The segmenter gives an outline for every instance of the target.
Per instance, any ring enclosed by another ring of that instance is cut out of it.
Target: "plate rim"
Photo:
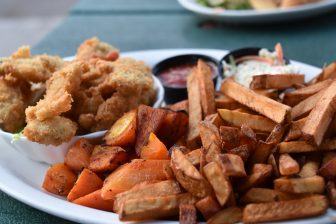
[[[84,223],[108,223],[109,221],[112,223],[125,223],[119,221],[117,214],[102,211],[77,205],[60,198],[47,192],[43,191],[43,189],[32,186],[28,183],[12,174],[9,170],[5,169],[5,163],[0,163],[0,185],[0,190],[19,201],[37,209],[52,215],[72,221]],[[228,52],[228,50],[222,49],[192,48],[181,48],[179,49],[157,49],[133,51],[124,52],[120,55],[128,56],[146,54],[154,54],[160,52],[168,57],[176,54],[197,52],[201,54],[217,54],[221,57]],[[321,69],[315,66],[295,61],[291,61],[294,63],[317,71],[321,71]],[[148,223],[179,223],[174,221],[154,221],[152,222],[145,222]],[[26,191],[42,196],[37,199],[29,195]],[[21,186],[27,187],[27,189],[22,191],[19,186],[15,188],[15,183]],[[11,184],[6,181],[7,177],[16,180]],[[79,216],[72,210],[78,211],[82,214],[86,214],[85,216],[81,215]],[[32,163],[36,165],[41,163],[29,160],[28,163]],[[325,215],[317,220],[327,220]],[[101,217],[108,217],[108,220],[101,220]],[[52,207],[44,205],[49,203],[53,205]],[[70,211],[67,211],[67,207],[71,207]],[[20,154],[16,154],[22,157],[24,156]],[[3,160],[0,156],[0,162]],[[28,160],[28,158],[21,158],[23,159]],[[160,59],[156,58],[157,62]],[[43,200],[46,199],[48,203]],[[306,220],[299,220],[299,222]],[[15,151],[14,153],[19,153]]]

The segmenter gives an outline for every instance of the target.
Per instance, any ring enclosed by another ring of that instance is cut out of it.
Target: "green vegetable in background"
[[[250,5],[248,0],[198,0],[196,1],[202,5],[212,7],[219,7],[232,10],[236,10],[251,9],[251,5]]]

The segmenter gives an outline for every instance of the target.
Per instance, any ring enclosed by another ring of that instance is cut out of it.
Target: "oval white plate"
[[[206,7],[198,3],[197,4],[197,0],[177,0],[184,8],[202,16],[216,20],[235,23],[268,23],[278,21],[291,21],[296,19],[300,19],[318,15],[324,13],[330,12],[336,8],[336,0],[323,0],[319,2],[308,4],[303,5],[291,8],[285,9],[256,10],[227,10],[215,8]]]
[[[71,203],[60,197],[47,193],[40,187],[47,169],[47,165],[30,160],[18,152],[1,140],[0,145],[1,150],[0,155],[0,189],[20,201],[38,209],[46,212],[50,214],[81,223],[99,224],[114,223],[112,224],[120,223],[116,214],[110,212],[106,212],[84,207]],[[131,52],[123,54],[123,56],[130,56],[144,61],[151,66],[163,59],[174,55],[190,53],[197,53],[209,55],[218,59],[222,58],[227,51],[223,50],[196,49],[180,49],[176,50],[154,50]],[[289,222],[290,223],[312,224],[313,223],[332,223],[336,216],[336,212],[330,209],[327,214],[323,216],[315,218]],[[292,63],[298,65],[302,73],[307,75],[308,79],[319,73],[320,69],[312,66],[297,62]],[[179,223],[170,221],[154,221],[149,223],[158,223],[162,224],[171,223]]]

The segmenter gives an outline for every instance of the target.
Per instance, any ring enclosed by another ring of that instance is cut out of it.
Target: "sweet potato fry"
[[[208,182],[206,180],[200,173],[191,163],[186,157],[179,149],[175,148],[172,150],[171,161],[171,167],[174,173],[177,180],[183,187],[185,189],[197,197],[204,197],[210,195],[212,191],[210,186]]]
[[[196,75],[196,70],[194,69],[187,79],[188,102],[189,108],[188,106],[189,116],[189,126],[187,138],[187,144],[189,148],[197,148],[200,144],[200,138],[199,133],[198,124],[202,119],[202,112],[201,101],[199,91],[199,87]]]
[[[324,179],[320,176],[312,176],[314,177],[298,178],[283,178],[285,177],[279,178],[274,180],[274,189],[286,192],[293,193],[323,193],[324,191],[325,183]]]
[[[167,113],[164,118],[162,122],[161,127],[158,131],[157,134],[158,138],[169,148],[178,141],[181,137],[186,135],[188,130],[188,120],[189,118],[186,112],[182,111],[174,112],[176,111],[167,110]]]
[[[225,176],[235,176],[239,177],[246,176],[245,168],[244,167],[244,163],[240,156],[226,153],[224,154],[219,155],[218,160],[219,165],[220,165]]]
[[[325,91],[322,97],[318,102],[307,118],[305,124],[302,129],[302,133],[304,138],[311,144],[320,145],[323,139],[323,137],[332,119],[336,109],[335,105],[334,100],[336,96],[336,81],[333,81],[330,85]]]
[[[138,108],[137,127],[137,135],[135,143],[135,149],[138,156],[140,156],[142,147],[147,144],[148,139],[151,132],[156,133],[159,129],[167,113],[167,111],[162,109],[153,108],[148,106],[142,105],[141,104]]]
[[[207,219],[207,224],[221,224],[225,223],[229,224],[233,223],[237,223],[241,221],[242,221],[243,214],[242,213],[242,209],[237,207],[229,207],[222,210],[217,213],[212,217],[208,220]]]
[[[72,201],[95,191],[102,188],[103,184],[103,181],[94,173],[88,169],[84,169],[79,176],[74,186],[71,190],[67,196],[68,201]]]
[[[219,165],[215,162],[211,162],[204,166],[203,169],[204,174],[214,190],[216,197],[218,201],[221,206],[224,206],[228,200],[231,194],[233,194],[231,184],[229,180]]]
[[[317,155],[313,154],[308,156],[307,156],[306,160],[301,169],[298,175],[303,178],[307,177],[311,177],[317,175],[317,174],[319,167],[321,158]]]
[[[336,208],[336,188],[335,181],[333,180],[329,180],[327,183],[326,187],[327,189],[327,194],[329,201],[330,205],[332,208]]]
[[[246,206],[243,212],[243,222],[246,223],[267,222],[301,218],[315,216],[325,213],[328,206],[328,202],[324,196],[318,195],[320,196],[313,196],[306,198],[286,201],[274,202],[255,204],[250,204]]]
[[[181,203],[179,206],[179,223],[182,224],[197,224],[197,218],[196,209],[194,205],[192,204],[185,203]]]
[[[255,187],[262,183],[268,178],[271,176],[272,172],[272,166],[268,164],[254,164],[253,169],[252,167],[252,172],[249,176],[245,177],[238,181],[238,182],[235,188],[238,192],[245,192],[249,189],[253,187]]]
[[[250,88],[253,89],[285,89],[291,87],[295,84],[303,84],[304,82],[304,75],[294,74],[282,74],[270,75],[264,74],[266,75],[259,75],[253,76],[252,81],[250,84]]]
[[[49,167],[45,176],[42,186],[45,190],[51,193],[63,196],[66,196],[70,191],[73,187],[77,179],[77,177],[66,165],[58,163],[53,165]]]
[[[212,72],[210,66],[201,60],[198,60],[197,64],[197,68],[196,75],[199,87],[199,91],[201,102],[202,109],[204,117],[208,115],[213,114],[216,112],[215,99],[215,93],[214,84],[212,80]]]
[[[134,144],[134,143],[136,136],[137,114],[137,110],[133,110],[126,113],[113,124],[109,131],[105,134],[104,139],[107,145],[116,146],[125,146]]]
[[[262,188],[251,188],[250,190],[245,193],[241,199],[242,202],[246,204],[253,203],[263,203],[270,202],[283,201],[297,199],[303,197],[307,195],[296,194],[292,194],[272,189]]]
[[[253,115],[236,111],[233,111],[225,109],[218,109],[218,113],[219,113],[223,120],[237,127],[239,127],[244,124],[255,130],[260,131],[268,132],[272,131],[275,125],[275,123],[271,120],[265,117],[258,115]]]
[[[127,191],[120,193],[115,196],[114,203],[114,211],[117,212],[119,211],[124,201],[130,199],[139,199],[149,197],[164,196],[177,194],[182,193],[182,191],[178,184],[179,183],[174,180],[168,180],[164,181],[161,181],[156,183],[148,184],[139,187],[135,186],[135,187]]]
[[[101,189],[100,189],[91,193],[76,199],[76,200],[73,201],[73,203],[84,206],[100,210],[109,211],[113,212],[113,200],[106,200],[102,199],[101,194]]]
[[[218,212],[221,208],[217,201],[212,196],[208,196],[200,200],[195,204],[196,208],[200,211],[205,219],[209,219],[210,218]]]
[[[125,201],[122,206],[119,212],[119,219],[122,221],[137,221],[168,217],[178,215],[179,211],[179,205],[183,203],[188,203],[192,204],[196,202],[196,198],[189,193],[183,193],[183,194],[164,196],[154,197],[150,198],[130,199]]]
[[[165,145],[158,139],[154,133],[150,133],[149,139],[147,145],[146,145],[141,149],[141,153],[140,158],[143,159],[147,159],[168,160],[169,158],[168,151]]]
[[[166,180],[167,178],[165,171],[166,167],[168,167],[170,161],[166,160],[148,160],[136,159],[128,163],[123,165],[113,172],[105,179],[104,184],[102,190],[102,198],[105,200],[111,199],[117,194],[128,190],[135,186],[135,185],[144,181],[157,180]]]
[[[95,145],[94,149],[90,158],[90,163],[88,168],[93,171],[98,173],[101,172],[105,172],[112,171],[124,163],[128,161],[128,155],[126,151],[122,148],[117,146],[111,146]]]
[[[199,149],[195,149],[197,150],[194,150],[190,152],[185,155],[188,160],[192,163],[192,165],[196,166],[200,164],[201,150]]]
[[[72,170],[76,172],[80,172],[83,168],[88,168],[90,161],[90,157],[93,150],[93,145],[87,140],[83,138],[81,138],[71,146],[66,155],[64,161],[65,165],[72,169]]]
[[[226,95],[257,112],[267,117],[277,123],[281,123],[286,120],[290,120],[290,112],[291,108],[286,105],[280,103],[271,99],[256,93],[249,89],[235,82],[231,79],[225,79],[221,86],[221,91]]]
[[[298,104],[300,102],[311,96],[316,93],[322,90],[327,88],[331,83],[333,81],[330,79],[328,79],[323,81],[297,90],[291,92],[287,92],[284,94],[283,103],[288,105],[290,106],[294,106]]]
[[[283,153],[285,154],[281,154],[279,158],[279,168],[280,174],[285,176],[290,175],[296,174],[300,171],[300,167],[297,161],[292,158],[288,153]]]
[[[210,123],[210,122],[203,121],[199,123],[200,138],[201,137],[202,144],[206,153],[206,161],[208,162],[213,161],[215,160],[217,155],[221,152],[221,148],[222,144],[220,136],[217,127]]]

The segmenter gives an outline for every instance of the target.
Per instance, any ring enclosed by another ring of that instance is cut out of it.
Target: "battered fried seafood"
[[[76,57],[79,60],[89,60],[94,58],[98,58],[109,61],[113,61],[117,59],[119,55],[119,50],[110,45],[104,42],[101,42],[97,37],[93,37],[93,38],[87,40],[82,43],[78,49]]]

